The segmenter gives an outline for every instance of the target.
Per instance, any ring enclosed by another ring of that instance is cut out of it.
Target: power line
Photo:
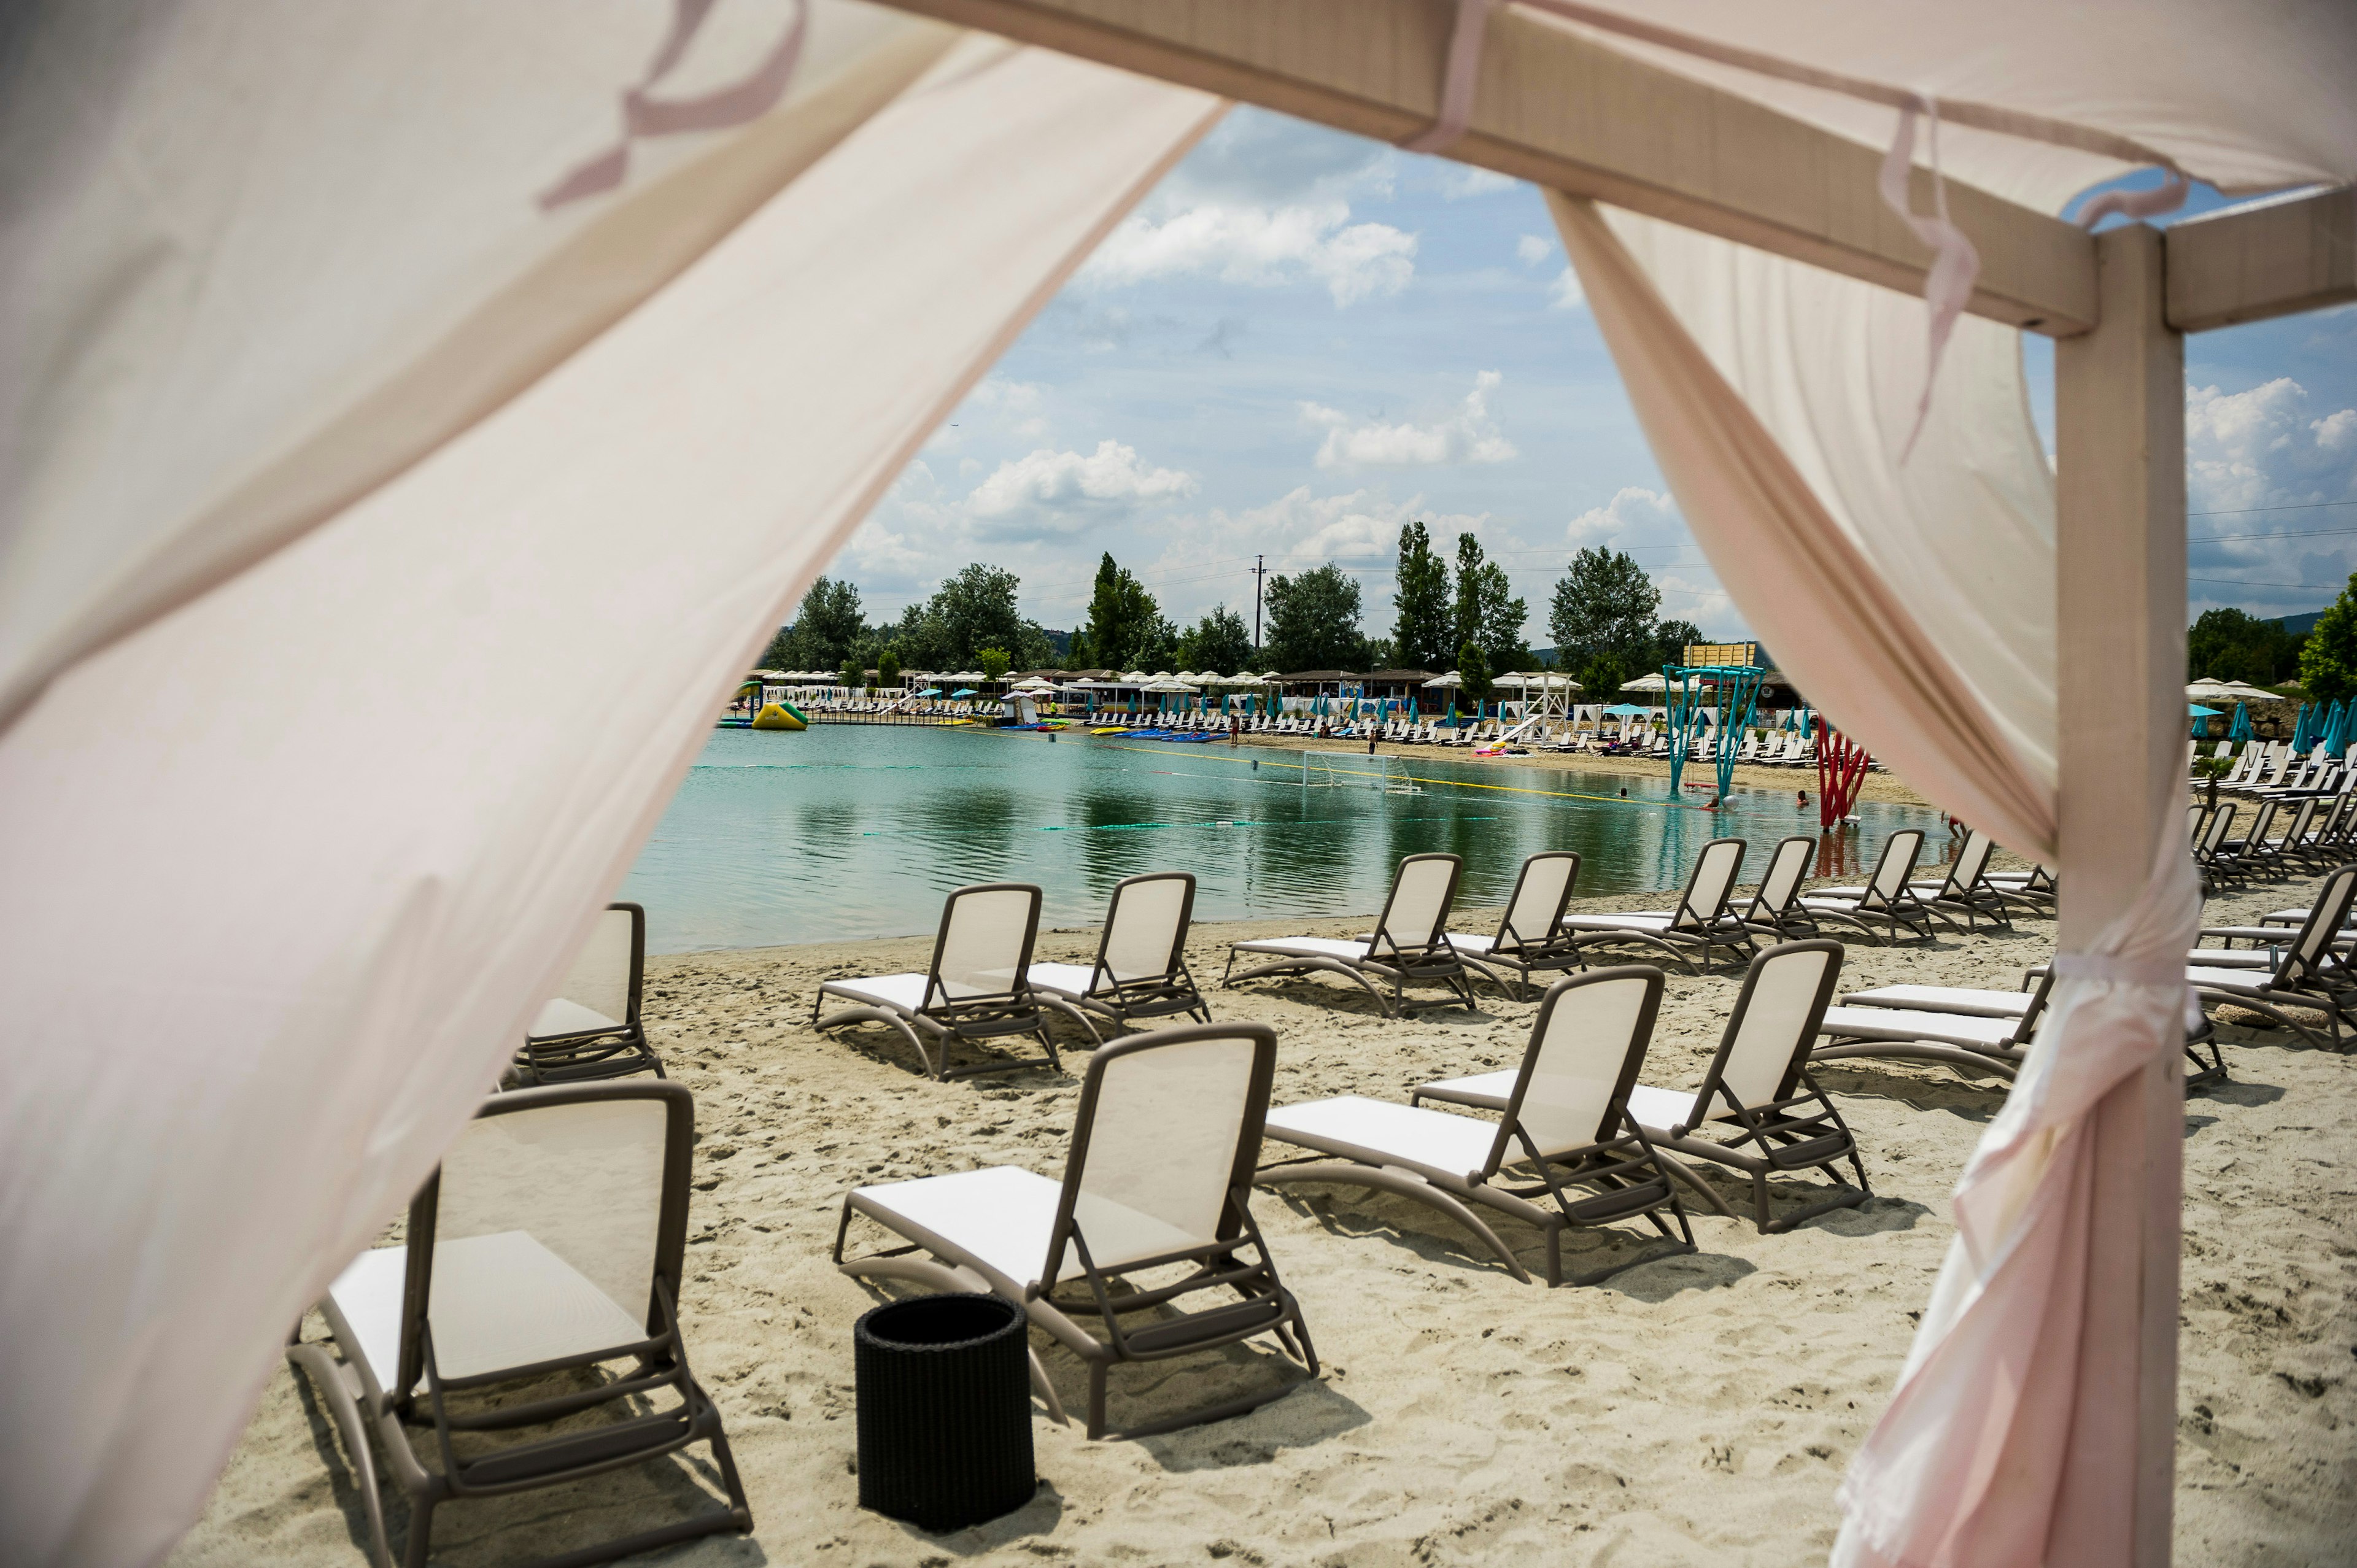
[[[2274,506],[2226,510],[2187,513],[2188,518],[2233,515],[2246,515],[2255,513],[2357,506],[2357,499],[2312,503],[2299,503]]]

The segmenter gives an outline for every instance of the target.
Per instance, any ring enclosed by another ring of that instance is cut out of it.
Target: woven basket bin
[[[854,1325],[859,1498],[860,1506],[938,1533],[992,1520],[1024,1505],[1037,1490],[1028,1391],[1027,1316],[1019,1305],[989,1294],[944,1294],[920,1296],[872,1308]]]

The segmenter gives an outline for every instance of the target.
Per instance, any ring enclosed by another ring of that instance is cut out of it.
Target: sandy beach
[[[822,978],[923,966],[931,939],[651,959],[644,1012],[673,1073],[698,1093],[700,1138],[683,1312],[694,1369],[724,1411],[759,1528],[754,1538],[714,1537],[645,1560],[699,1564],[1095,1564],[1819,1563],[1837,1530],[1834,1487],[1891,1387],[1951,1234],[1948,1192],[2003,1092],[1935,1069],[1855,1063],[1820,1070],[1864,1148],[1875,1198],[1777,1236],[1697,1212],[1698,1254],[1642,1264],[1591,1289],[1521,1284],[1437,1213],[1342,1187],[1257,1193],[1254,1208],[1327,1363],[1316,1382],[1253,1348],[1114,1374],[1113,1419],[1132,1422],[1262,1380],[1295,1379],[1293,1392],[1247,1417],[1138,1442],[1098,1442],[1036,1419],[1039,1494],[1028,1507],[986,1526],[937,1538],[856,1508],[850,1326],[881,1294],[836,1274],[826,1256],[847,1186],[1007,1162],[1060,1172],[1078,1079],[1040,1069],[937,1085],[878,1027],[821,1037],[806,1025]],[[2189,1101],[2176,1539],[2179,1563],[2266,1565],[2348,1563],[2357,1530],[2357,1137],[2351,1062],[2272,1031],[2224,1028],[2232,1079]],[[1279,1031],[1278,1103],[1346,1091],[1394,1097],[1426,1078],[1512,1063],[1534,1010],[1482,990],[1480,1007],[1386,1022],[1342,982],[1317,978],[1212,992],[1219,1015],[1265,1020]],[[180,1568],[361,1562],[365,1528],[337,1436],[309,1389],[283,1369],[272,1380],[204,1518],[170,1560]],[[702,1457],[616,1473],[582,1487],[444,1509],[436,1531],[437,1563],[509,1564],[709,1505]],[[2008,986],[2052,951],[2053,924],[2035,919],[2012,931],[1848,950],[1843,988],[1908,980]],[[1696,1082],[1738,987],[1735,978],[1673,976],[1644,1080],[1670,1087]],[[1239,935],[1363,930],[1364,919],[1198,926],[1189,957],[1208,984]],[[2306,881],[2212,902],[2212,923],[2304,901]],[[1069,1404],[1083,1386],[1079,1362],[1033,1334]],[[1626,1231],[1571,1238],[1584,1260],[1641,1245]],[[1041,957],[1086,957],[1092,933],[1043,935]],[[1500,1229],[1536,1267],[1540,1237],[1505,1222]]]

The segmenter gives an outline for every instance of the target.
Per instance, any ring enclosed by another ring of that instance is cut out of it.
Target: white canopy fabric
[[[1204,96],[832,0],[731,0],[679,49],[661,0],[425,0],[369,13],[253,0],[82,7],[51,0],[10,13],[0,83],[0,338],[30,372],[0,377],[0,977],[21,1042],[0,1092],[0,1340],[17,1351],[0,1424],[0,1539],[29,1563],[151,1560],[197,1510],[290,1321],[428,1171],[570,955],[765,635],[926,435],[1090,248],[1218,112]],[[1812,695],[1913,779],[2026,851],[2051,845],[2056,770],[2051,493],[2029,465],[2012,335],[1961,322],[1912,458],[1896,462],[1924,363],[1921,303],[1643,220],[1564,203],[1556,215],[1681,503],[1740,607]],[[2103,1402],[2080,1402],[2071,1355],[2086,1305],[2092,1107],[2172,1045],[2169,987],[2074,976],[1958,1198],[1960,1239],[1898,1396],[1851,1475],[1843,1563],[2015,1563],[2043,1550],[2070,1443],[2120,1435]],[[1621,13],[1910,89],[2019,108],[2136,137],[2230,188],[2357,173],[2357,9],[2276,1],[1891,8],[1889,0],[1609,0]],[[1950,174],[2044,208],[2126,166],[2114,157],[1949,125],[1940,144]],[[1890,110],[1615,38],[1621,47],[1880,145]],[[2182,843],[2162,846],[2145,902],[2096,946],[2122,975],[2182,942]],[[1746,521],[1840,568],[1780,606],[1740,575]],[[757,100],[749,124],[615,142],[626,91],[670,104]],[[553,657],[607,698],[594,726],[534,701]],[[544,205],[577,171],[619,158],[615,189]],[[1914,700],[1885,705],[1864,672],[1901,653]],[[337,670],[398,670],[357,703]]]
[[[562,364],[299,539],[251,564],[257,515],[281,538],[285,512],[221,506],[235,478],[304,443],[314,403],[361,405],[406,371],[382,325],[353,342],[328,318],[421,272],[466,272],[544,221],[572,231],[664,199],[691,225],[712,189],[663,190],[668,160],[650,157],[619,190],[543,220],[534,193],[612,137],[615,100],[664,34],[666,6],[460,5],[317,15],[228,1],[148,12],[142,60],[101,95],[44,94],[45,121],[3,83],[14,178],[54,220],[6,231],[9,286],[54,346],[38,385],[38,483],[14,489],[2,581],[43,580],[38,635],[5,613],[15,669],[36,671],[111,636],[56,677],[0,740],[0,969],[13,1044],[0,1108],[0,1336],[11,1348],[8,1398],[0,1403],[0,1535],[14,1563],[150,1562],[197,1514],[298,1313],[405,1202],[485,1090],[621,876],[760,642],[909,457],[1081,259],[1219,113],[1216,100],[1060,57],[925,27],[931,72],[715,234],[705,252]],[[166,266],[146,217],[100,197],[162,143],[221,147],[216,205],[179,231],[190,255]],[[124,634],[125,605],[156,602],[95,568],[159,556],[202,564],[199,596]],[[511,145],[408,83],[449,66],[470,74],[447,98],[519,100]],[[256,127],[334,166],[285,192],[252,171]],[[207,406],[313,352],[318,332],[342,344],[231,425]],[[552,660],[601,696],[595,723],[538,700]],[[35,30],[53,66],[78,33],[116,27],[59,5]],[[793,101],[742,132],[705,139],[708,161],[747,138],[799,140]],[[186,278],[243,310],[163,329]],[[448,227],[459,257],[433,263],[390,237]],[[130,351],[151,328],[190,348],[162,364]],[[877,48],[909,47],[898,20],[868,17]],[[775,42],[755,28],[724,81]],[[398,671],[355,693],[343,671]],[[847,20],[817,7],[812,40]],[[17,139],[48,126],[46,162]],[[446,128],[465,156],[434,156]]]
[[[1828,715],[1942,802],[2009,844],[2089,875],[2059,841],[2054,492],[2009,330],[1968,317],[1955,324],[1923,435],[1902,462],[1928,359],[1921,302],[1663,223],[1555,198],[1557,226],[1680,505],[1737,605]],[[2082,1334],[2100,1294],[2143,1288],[2093,1270],[2093,1235],[2138,1223],[2155,1176],[2104,1183],[2111,1210],[2098,1208],[2096,1170],[2175,1170],[2175,1120],[2134,1110],[2174,1066],[2180,983],[2169,981],[2199,919],[2180,824],[2165,822],[2139,898],[2082,954],[2064,954],[2053,1012],[2020,1079],[1958,1187],[1956,1240],[1895,1399],[1850,1470],[1837,1564],[1996,1565],[2053,1560],[2127,1562],[2133,1541],[2167,1528],[2130,1518],[2140,1437],[2133,1392],[2082,1386]],[[2357,175],[2357,115],[2344,85],[2357,63],[2357,10],[2199,3],[2036,8],[2016,0],[1900,25],[1889,5],[1857,0],[1762,8],[1728,0],[1611,3],[1605,9],[1904,90],[2040,113],[2136,138],[2228,189]],[[2131,166],[2115,157],[1949,125],[1940,138],[1946,173],[2046,210]],[[1891,137],[1892,109],[1612,37],[1612,44],[1877,145]],[[2096,1126],[2116,1108],[2142,1143],[2100,1144]]]

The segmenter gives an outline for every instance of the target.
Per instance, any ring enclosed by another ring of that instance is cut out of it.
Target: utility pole
[[[1262,646],[1262,605],[1263,581],[1265,575],[1265,554],[1255,556],[1256,564],[1253,571],[1255,577],[1255,610],[1254,634],[1254,645],[1255,660],[1259,658]]]

